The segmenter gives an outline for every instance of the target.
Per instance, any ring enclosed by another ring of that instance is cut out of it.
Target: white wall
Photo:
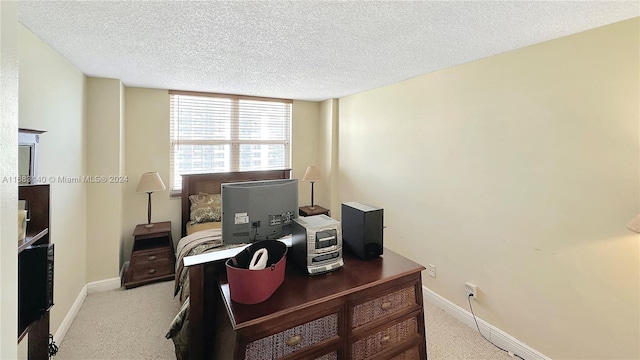
[[[17,2],[0,2],[0,154],[0,179],[9,178],[17,174],[18,165],[17,156],[18,104],[18,61],[17,38]],[[18,192],[17,183],[10,181],[0,181],[0,240],[0,288],[0,359],[16,359],[18,354],[16,337],[17,327],[17,226],[16,215]],[[9,241],[16,238],[16,242]]]
[[[87,186],[82,183],[67,183],[60,181],[61,176],[73,178],[87,174],[86,137],[86,78],[80,71],[20,24],[18,29],[19,51],[19,127],[30,128],[47,131],[40,138],[38,175],[47,178],[47,182],[51,184],[50,205],[50,241],[55,244],[54,295],[54,306],[51,312],[51,333],[55,333],[80,291],[87,282]]]
[[[385,208],[385,245],[420,263],[437,265],[437,278],[423,276],[424,285],[467,310],[464,281],[474,282],[479,287],[479,299],[473,305],[478,316],[553,359],[640,359],[640,238],[624,228],[627,222],[640,211],[639,80],[639,19],[635,19],[517,50],[340,99],[340,201],[355,200]]]

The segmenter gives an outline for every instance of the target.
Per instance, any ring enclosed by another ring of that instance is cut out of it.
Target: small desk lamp
[[[151,194],[158,191],[165,190],[166,188],[158,172],[148,172],[143,174],[141,179],[135,192],[146,192],[148,195],[148,223],[144,226],[148,228],[153,227],[154,224],[151,223]]]
[[[637,233],[640,233],[640,214],[639,214],[630,221],[627,225],[627,229],[628,229]]]
[[[319,168],[316,166],[309,166],[306,170],[306,171],[303,177],[303,181],[310,181],[311,183],[311,204],[310,209],[315,209],[314,202],[314,182],[317,181],[322,180],[322,177]]]

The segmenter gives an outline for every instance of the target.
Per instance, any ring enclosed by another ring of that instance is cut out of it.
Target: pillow
[[[218,222],[195,223],[188,222],[187,221],[186,230],[187,235],[189,235],[202,230],[215,229],[221,229],[222,222]]]
[[[190,212],[190,220],[192,224],[208,222],[221,222],[221,208],[222,206],[220,194],[209,194],[200,192],[196,195],[190,195],[189,199],[191,203]]]

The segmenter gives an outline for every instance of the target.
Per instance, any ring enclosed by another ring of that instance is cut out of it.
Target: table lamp
[[[303,177],[303,181],[310,181],[311,183],[311,205],[308,209],[315,209],[314,202],[314,182],[317,181],[322,180],[322,177],[319,168],[316,166],[309,166],[306,170],[306,171]]]
[[[136,192],[146,192],[148,195],[148,223],[144,226],[148,228],[153,227],[154,224],[151,223],[151,193],[159,191],[166,189],[166,188],[158,172],[148,172],[143,174],[136,190]]]

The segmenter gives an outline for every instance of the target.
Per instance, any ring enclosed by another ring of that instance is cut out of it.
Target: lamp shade
[[[309,166],[306,171],[303,177],[303,181],[317,181],[322,180],[322,176],[318,167],[316,166]]]
[[[138,192],[145,192],[149,193],[159,191],[166,189],[166,188],[158,172],[148,172],[143,174],[136,190]]]
[[[627,227],[628,229],[637,233],[640,233],[640,214],[639,214],[630,221],[627,225]]]

